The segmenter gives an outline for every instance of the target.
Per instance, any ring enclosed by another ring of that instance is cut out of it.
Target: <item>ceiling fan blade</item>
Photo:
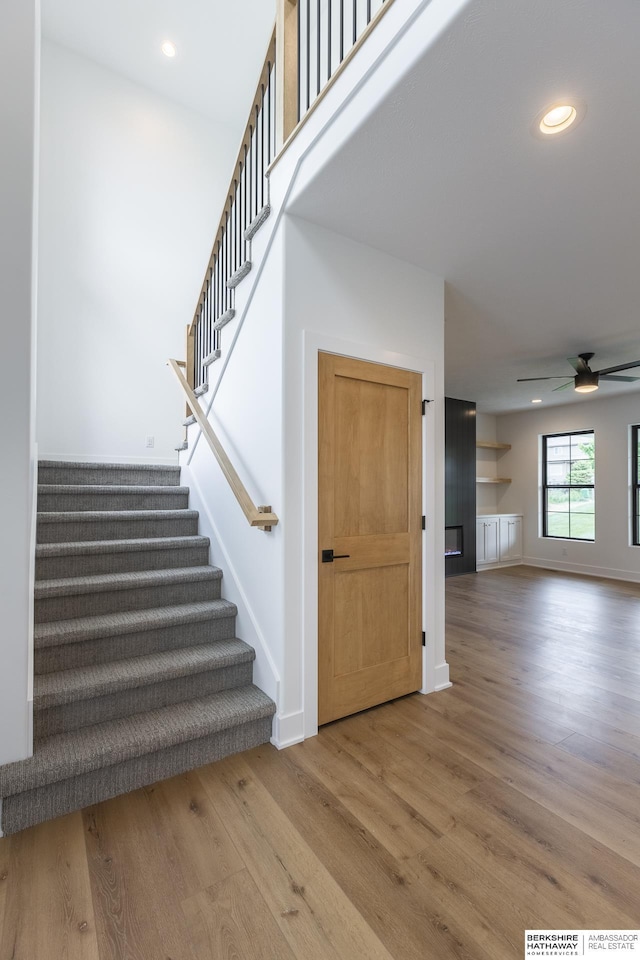
[[[577,373],[586,372],[589,370],[589,366],[581,356],[576,357],[567,358],[568,362],[573,366]],[[593,354],[589,355],[593,357]]]
[[[553,392],[555,392],[568,389],[574,387],[574,382],[575,381],[571,380],[570,381],[553,389]]]
[[[527,382],[544,380],[555,379],[567,379],[567,376],[553,376],[549,377],[545,377],[525,378],[518,378],[517,382]]]
[[[607,374],[600,374],[599,379],[608,381],[631,382],[640,380],[640,377],[635,377],[619,376]]]
[[[597,371],[601,376],[620,371],[634,368],[640,366],[640,360],[614,366]]]

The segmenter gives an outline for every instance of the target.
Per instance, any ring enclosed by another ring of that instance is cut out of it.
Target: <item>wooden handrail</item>
[[[243,136],[230,180],[230,186],[224,204],[219,223],[215,236],[210,257],[205,271],[203,283],[199,294],[193,318],[189,328],[191,334],[197,322],[201,303],[207,289],[209,271],[215,264],[217,244],[223,235],[226,221],[231,209],[234,197],[234,187],[239,178],[244,158],[245,147],[250,147],[254,117],[256,107],[260,105],[263,89],[266,85],[269,77],[269,65],[274,66],[276,54],[276,31],[274,27],[267,53],[260,75],[249,113],[249,118]]]
[[[261,506],[255,506],[208,420],[187,380],[180,369],[181,363],[171,358],[167,363],[172,369],[186,396],[191,411],[202,431],[247,520],[252,527],[261,527],[266,531],[270,531],[272,527],[278,524],[279,520],[276,514],[271,511],[271,507]]]

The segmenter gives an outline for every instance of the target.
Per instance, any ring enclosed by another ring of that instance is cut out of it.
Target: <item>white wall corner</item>
[[[279,750],[284,749],[297,743],[301,742],[305,739],[304,730],[304,711],[297,711],[288,714],[276,715],[274,719],[271,743]]]

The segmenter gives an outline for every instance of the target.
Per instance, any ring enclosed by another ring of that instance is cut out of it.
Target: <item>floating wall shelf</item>
[[[476,477],[476,483],[486,483],[497,484],[512,483],[511,478],[493,477]]]
[[[496,442],[488,441],[476,441],[476,447],[481,448],[499,450],[511,450],[511,444],[505,443]]]

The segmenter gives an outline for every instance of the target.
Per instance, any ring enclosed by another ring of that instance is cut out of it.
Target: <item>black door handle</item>
[[[328,550],[322,550],[322,563],[330,563],[334,561],[334,559],[349,558],[351,555],[334,555],[333,548]]]

